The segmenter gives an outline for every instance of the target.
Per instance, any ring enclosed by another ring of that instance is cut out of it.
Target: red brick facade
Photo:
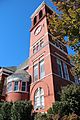
[[[54,38],[54,36],[50,33],[48,29],[47,14],[52,14],[52,9],[43,2],[37,9],[33,14],[31,17],[32,25],[30,31],[31,34],[30,39],[30,53],[28,65],[27,70],[26,69],[26,65],[24,68],[29,74],[31,77],[29,78],[30,82],[29,81],[25,81],[27,82],[27,88],[26,92],[22,92],[20,86],[18,92],[14,92],[14,85],[12,85],[13,87],[13,91],[9,93],[6,94],[6,101],[14,101],[27,99],[28,101],[29,99],[31,100],[34,107],[34,111],[48,112],[46,111],[52,106],[52,102],[53,104],[57,98],[58,100],[58,93],[61,89],[61,87],[71,83],[74,82],[74,79],[70,71],[71,66],[70,62],[68,58],[67,48],[66,47],[63,43],[58,40],[56,41],[58,42],[53,43],[52,38]],[[11,84],[14,84],[14,79],[12,81],[13,83]],[[30,87],[30,91],[29,89]]]
[[[44,109],[40,108],[35,110],[40,111],[46,111],[52,106],[52,102],[53,104],[57,98],[58,100],[58,94],[57,94],[60,90],[62,86],[64,86],[68,84],[71,84],[71,81],[73,81],[73,77],[71,75],[70,70],[71,66],[70,62],[68,58],[68,54],[67,51],[66,46],[59,41],[57,42],[63,47],[62,49],[58,46],[54,45],[52,40],[53,36],[51,33],[49,33],[47,21],[47,13],[51,14],[52,12],[51,8],[50,8],[46,5],[43,3],[38,9],[38,10],[34,12],[34,13],[31,17],[32,22],[32,26],[30,32],[31,32],[30,45],[30,53],[29,68],[28,72],[30,73],[32,79],[30,87],[30,99],[32,102],[33,106],[35,106],[35,100],[34,98],[35,92],[38,88],[42,88],[44,91]],[[43,58],[44,60],[45,74],[43,79],[40,79],[40,62]],[[63,75],[61,78],[58,74],[57,58],[58,59],[60,60],[62,64]],[[69,76],[69,80],[65,79],[65,75],[63,68],[63,61],[66,65],[68,70]],[[34,53],[34,46],[36,46],[41,39],[43,42],[43,47],[38,50]],[[38,64],[38,78],[35,82],[34,79],[34,68],[35,64]],[[41,26],[40,30],[37,33],[37,35],[35,34],[36,30]],[[42,16],[39,20],[39,14],[41,10],[42,12]],[[36,22],[34,25],[34,21],[36,15]]]

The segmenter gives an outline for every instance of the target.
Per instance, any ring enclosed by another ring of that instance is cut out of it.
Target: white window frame
[[[22,91],[25,92],[27,87],[26,86],[26,82],[23,81],[22,83]],[[23,86],[23,83],[25,83],[25,86]],[[25,89],[24,91],[23,89],[24,87]]]
[[[33,67],[33,77],[34,81],[38,80],[38,64],[35,64]],[[36,79],[36,77],[37,77],[37,78]]]
[[[44,60],[43,58],[40,62],[40,79],[43,79],[45,75],[45,69]],[[42,73],[41,70],[42,69],[43,69]],[[43,67],[44,68],[42,68],[42,67]]]
[[[59,67],[58,70],[58,75],[63,78],[63,72],[62,65],[62,61],[59,59],[57,59],[57,66],[61,65],[60,66],[61,70],[61,75],[59,75]]]
[[[34,98],[34,108],[35,110],[44,109],[44,90],[40,87],[35,91]]]
[[[12,92],[12,82],[9,82],[7,85],[7,92]]]
[[[19,81],[14,81],[14,89],[15,93],[17,91],[19,91]],[[18,84],[17,83],[18,89],[15,89],[16,85],[15,83],[17,82]]]
[[[68,69],[66,64],[63,62],[64,71],[64,75],[66,80],[70,80],[69,75]]]
[[[33,53],[35,53],[41,49],[44,45],[43,39],[39,40],[34,46],[33,44]]]

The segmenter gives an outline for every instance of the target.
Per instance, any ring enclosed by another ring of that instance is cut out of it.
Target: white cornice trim
[[[63,54],[68,55],[68,54],[59,48],[51,42],[49,41],[50,44],[56,48],[63,53]]]
[[[57,37],[54,37],[51,33],[47,33],[55,39]],[[58,40],[62,45],[66,47],[65,43],[64,45],[60,40]]]
[[[49,33],[47,31],[44,36],[43,34],[42,38],[41,36],[40,39],[36,40],[38,41],[34,43],[30,48],[31,50],[33,47],[34,46],[41,40],[45,38],[44,37]]]
[[[8,77],[9,74],[2,72],[1,71],[0,76],[3,75],[7,75]]]
[[[60,57],[55,55],[51,53],[49,54],[52,55],[52,56],[57,58],[64,62],[68,65],[71,66],[71,64],[69,64],[69,63],[65,61],[61,58]]]
[[[37,57],[37,58],[32,61],[33,63],[37,60],[43,56],[44,56],[44,53],[42,53],[42,54]]]
[[[43,55],[44,57],[42,59],[43,59],[49,56],[50,54],[49,52],[45,57],[44,55],[44,53],[40,54]],[[39,63],[41,59],[39,61],[38,61],[33,65],[29,66],[29,69],[35,65],[35,64]],[[38,58],[38,59],[35,59],[31,62],[35,61],[34,62],[39,59],[41,57],[43,57],[41,56],[39,57]]]
[[[1,67],[0,72],[4,72],[3,73],[5,72],[12,73],[14,72],[5,68],[2,68]]]
[[[47,3],[43,1],[39,6],[30,17],[32,19],[34,15],[35,17],[35,13],[36,15],[44,4],[45,5],[53,12],[54,12],[52,8],[46,4]]]
[[[55,53],[55,54],[65,60],[67,60],[67,59],[56,52]]]
[[[37,80],[32,82],[30,85],[30,86],[38,82],[43,80],[47,77],[51,75],[54,75],[60,78],[61,79],[65,80],[72,83],[76,83],[70,80],[68,80],[63,77],[61,77],[57,74],[51,72],[51,73],[48,74],[43,77],[45,78],[39,79]],[[53,77],[53,79],[54,79],[54,78]]]

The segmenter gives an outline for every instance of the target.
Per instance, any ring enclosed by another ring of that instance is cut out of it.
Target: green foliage
[[[31,119],[32,105],[30,101],[20,101],[16,102],[13,103],[9,102],[0,103],[0,120],[31,120]]]
[[[11,111],[11,116],[12,114],[11,120],[31,120],[31,116],[32,106],[30,101],[20,101],[13,103],[13,105]]]
[[[53,107],[48,110],[48,114],[54,114],[54,115],[59,113],[62,106],[62,103],[58,101],[57,100],[55,104],[53,104]]]
[[[80,86],[76,85],[72,85],[74,84],[70,85],[69,85],[63,88],[60,95],[60,101],[56,101],[50,109],[49,109],[47,114],[39,113],[38,112],[35,116],[35,119],[33,120],[80,120]]]
[[[5,103],[1,106],[0,111],[0,116],[1,120],[11,120],[11,111],[12,103],[4,102]]]
[[[64,87],[61,92],[61,93],[60,97],[61,95],[60,100],[60,101],[54,103],[56,104],[53,104],[52,109],[51,107],[48,111],[48,114],[55,114],[53,115],[57,114],[60,114],[61,116],[68,115],[74,113],[77,115],[80,115],[80,86],[74,85],[69,85],[65,87]]]
[[[74,73],[78,75],[80,78],[80,0],[52,0],[53,4],[54,3],[56,2],[56,6],[59,12],[57,14],[56,12],[52,14],[54,15],[50,16],[49,17],[49,28],[51,32],[55,37],[55,39],[60,38],[62,41],[64,43],[71,47],[75,52],[75,56],[74,54],[73,58],[75,66]],[[64,37],[67,36],[68,36],[68,38],[67,42],[64,41]]]
[[[47,116],[47,114],[43,113],[37,113],[35,116],[34,120],[49,120]]]
[[[61,92],[61,103],[62,101],[64,108],[66,106],[68,109],[68,114],[69,112],[73,113],[71,112],[78,114],[76,115],[80,115],[80,86],[74,85],[69,85],[65,87],[64,87]]]
[[[35,120],[80,120],[80,116],[77,115],[73,113],[68,115],[61,116],[60,114],[50,115],[49,114],[37,113],[34,119]]]
[[[80,120],[80,117],[77,115],[73,113],[71,114],[68,116],[69,115],[65,115],[60,119],[63,120]]]
[[[0,102],[0,109],[4,103],[2,102]]]

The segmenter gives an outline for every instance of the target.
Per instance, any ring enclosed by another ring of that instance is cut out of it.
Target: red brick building
[[[12,75],[8,76],[6,82],[7,80],[6,95],[5,100],[8,101],[14,101],[27,99],[28,101],[29,99],[31,100],[34,107],[34,111],[37,111],[46,112],[58,98],[58,92],[60,91],[61,87],[74,82],[74,79],[72,75],[71,76],[70,68],[72,67],[68,58],[68,54],[66,46],[59,40],[55,40],[57,41],[53,42],[54,37],[53,34],[49,32],[48,25],[47,14],[51,15],[54,11],[45,3],[43,2],[36,10],[32,15],[31,17],[32,25],[30,31],[31,35],[30,38],[30,53],[29,60],[17,68],[17,69]]]

